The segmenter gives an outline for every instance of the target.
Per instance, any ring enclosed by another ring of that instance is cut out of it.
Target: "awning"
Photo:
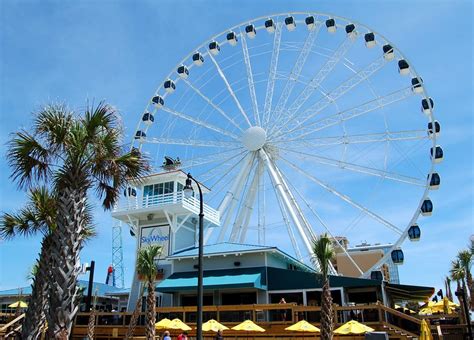
[[[247,273],[245,274],[221,275],[212,274],[210,275],[204,275],[203,282],[204,289],[246,288],[266,289],[266,286],[261,283],[261,273]],[[188,273],[175,273],[157,285],[157,291],[162,292],[173,292],[187,290],[196,290],[197,284],[197,273],[194,273],[190,278],[189,275],[182,275]]]
[[[435,289],[432,287],[417,286],[386,283],[385,287],[386,291],[390,296],[394,300],[403,300],[424,301],[428,300],[434,293]]]

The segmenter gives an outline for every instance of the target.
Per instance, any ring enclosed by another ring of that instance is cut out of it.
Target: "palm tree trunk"
[[[81,184],[72,174],[68,182],[74,184],[69,186],[64,186],[59,190],[58,199],[58,207],[56,227],[53,233],[53,249],[52,253],[53,263],[51,272],[51,276],[54,281],[49,288],[50,292],[50,308],[47,315],[49,339],[67,340],[71,331],[73,321],[78,310],[78,295],[77,278],[80,272],[79,263],[79,255],[82,245],[82,232],[86,222],[84,216],[86,209],[86,186]]]
[[[87,337],[88,335],[88,340],[92,340],[94,339],[95,323],[95,319],[96,313],[95,306],[91,309],[88,322],[88,332]]]
[[[154,340],[155,338],[155,331],[156,313],[155,306],[156,302],[154,282],[155,281],[151,280],[148,283],[148,288],[147,286],[148,291],[147,298],[147,313],[146,320],[147,318],[146,330],[147,340]]]
[[[140,315],[142,306],[143,294],[143,288],[142,288],[133,313],[131,318],[125,339],[128,340],[128,339],[132,339],[134,334],[139,315]]]
[[[52,236],[51,234],[44,236],[42,243],[40,255],[38,261],[38,270],[33,280],[32,287],[32,291],[22,328],[22,339],[32,340],[38,338],[45,323],[46,314],[48,307],[48,282],[50,275],[51,256]]]
[[[332,340],[333,336],[333,319],[332,302],[332,298],[331,293],[329,287],[329,279],[327,276],[323,285],[322,296],[321,321],[321,340]]]

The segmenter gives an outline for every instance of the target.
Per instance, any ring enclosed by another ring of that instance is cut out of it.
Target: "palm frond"
[[[318,264],[321,271],[321,274],[325,277],[329,274],[329,264],[335,254],[331,241],[327,234],[323,234],[318,238],[313,240],[312,260],[314,264]]]
[[[70,128],[74,120],[74,113],[63,104],[50,104],[45,106],[36,114],[36,118],[34,124],[34,128],[35,134],[45,140],[52,152],[55,153],[64,152],[68,141]]]
[[[162,247],[157,245],[150,245],[140,249],[138,253],[137,260],[137,273],[142,276],[146,277],[148,281],[153,281],[157,273],[158,268],[157,267],[156,261],[162,251]]]
[[[43,145],[36,137],[25,131],[21,131],[16,133],[12,139],[8,143],[9,150],[7,153],[7,159],[12,171],[11,178],[18,183],[19,188],[30,187],[33,181],[42,181],[47,182],[51,172],[50,164],[51,158],[50,150]]]

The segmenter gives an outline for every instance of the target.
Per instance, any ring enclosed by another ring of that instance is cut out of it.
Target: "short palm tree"
[[[321,340],[331,340],[333,336],[333,322],[332,299],[329,282],[329,274],[330,262],[335,254],[331,241],[327,234],[323,234],[318,238],[313,241],[312,257],[313,263],[317,264],[320,269],[321,276],[324,283],[323,285],[321,306]]]
[[[467,287],[467,291],[466,293],[470,295],[470,300],[469,302],[470,306],[473,306],[473,297],[471,293],[473,288],[473,280],[471,270],[473,259],[473,255],[471,251],[471,249],[466,249],[458,252],[457,258],[459,261],[461,266],[464,270],[465,276],[465,280]]]
[[[122,130],[116,111],[111,106],[102,103],[87,107],[84,116],[79,116],[62,105],[48,105],[37,113],[32,130],[22,130],[16,133],[9,143],[7,158],[12,169],[12,177],[21,188],[37,186],[43,183],[48,183],[57,197],[55,226],[51,239],[51,276],[55,283],[49,287],[48,337],[54,339],[68,339],[73,320],[78,310],[77,287],[77,278],[79,274],[79,253],[83,245],[84,237],[84,229],[88,225],[84,214],[87,208],[88,194],[92,188],[101,200],[104,209],[110,209],[117,200],[128,179],[138,178],[147,171],[147,163],[138,150],[124,151],[122,147]]]
[[[146,334],[147,340],[155,340],[155,332],[156,312],[155,307],[156,303],[155,288],[156,277],[158,272],[157,261],[162,251],[162,247],[157,245],[151,245],[139,250],[137,258],[137,265],[136,269],[139,277],[143,278],[147,285],[147,301],[146,324]]]
[[[51,266],[51,235],[55,227],[56,211],[56,198],[45,186],[37,188],[30,189],[28,203],[16,213],[6,213],[0,217],[0,236],[5,239],[10,239],[19,235],[24,236],[29,236],[40,232],[43,236],[40,254],[28,277],[32,280],[32,292],[26,313],[25,320],[22,326],[22,339],[36,339],[44,325],[45,317],[49,305],[48,300],[48,288],[52,283],[50,272]],[[91,218],[90,209],[87,207],[85,217],[89,225],[84,231],[86,239],[94,235],[93,229],[90,225]]]

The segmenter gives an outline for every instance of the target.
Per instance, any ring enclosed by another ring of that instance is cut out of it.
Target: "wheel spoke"
[[[186,120],[200,126],[210,130],[212,130],[226,136],[230,137],[235,140],[238,141],[241,139],[234,134],[230,132],[213,125],[203,121],[199,119],[171,109],[167,107],[161,107],[162,110],[182,119]]]
[[[360,173],[401,182],[418,186],[422,187],[426,187],[426,180],[411,177],[387,171],[355,164],[346,161],[342,161],[329,158],[313,154],[306,153],[290,149],[282,148],[280,149],[294,154],[295,154],[299,157],[305,159],[310,159],[320,164],[336,167],[347,170]]]
[[[329,185],[318,179],[302,169],[293,164],[289,161],[283,158],[280,158],[292,168],[323,188],[359,210],[364,212],[364,213],[385,226],[399,235],[400,235],[404,232],[398,228],[398,227],[387,221],[377,214],[371,211],[365,207],[360,204],[356,202],[348,196],[338,191]]]
[[[349,91],[374,74],[384,66],[385,66],[387,62],[383,57],[379,57],[363,69],[348,79],[331,91],[325,96],[300,114],[291,117],[284,122],[280,122],[279,127],[274,133],[276,138],[277,138],[284,133],[290,133],[292,132],[320,113],[325,108]],[[297,120],[295,125],[287,130],[285,128],[289,126],[289,124],[296,120]]]
[[[209,147],[232,148],[238,148],[241,144],[237,142],[228,142],[222,141],[222,142],[207,140],[188,139],[170,138],[166,138],[154,138],[146,140],[146,143],[155,144],[179,145],[188,146]]]
[[[287,110],[288,117],[294,116],[304,103],[310,98],[314,91],[316,89],[320,86],[326,77],[331,73],[334,68],[352,46],[355,40],[348,37],[346,38],[330,57],[296,99]]]
[[[280,48],[282,28],[282,24],[278,23],[274,35],[273,47],[270,65],[270,69],[269,74],[266,91],[264,107],[263,122],[263,126],[266,127],[268,126],[269,119],[272,106],[273,95],[275,83],[276,73],[278,63]]]
[[[243,52],[247,75],[250,94],[254,114],[254,118],[257,125],[261,127],[261,124],[258,107],[257,99],[255,91],[255,87],[250,59],[249,53],[245,36],[242,32],[240,35],[241,39],[241,43]]]
[[[279,121],[280,117],[283,113],[284,109],[296,83],[296,81],[299,77],[304,65],[305,65],[308,56],[315,39],[317,36],[321,27],[321,23],[318,22],[317,26],[312,30],[309,33],[293,67],[288,81],[287,81],[280,97],[274,111],[275,115],[275,122]],[[273,131],[274,126],[271,126],[269,134]]]
[[[291,133],[298,132],[294,137],[285,140],[290,141],[297,140],[313,133],[350,120],[389,105],[400,101],[414,95],[410,87],[408,87],[391,93],[387,95],[368,101],[358,106],[338,112],[338,113],[331,115],[317,121],[305,124],[297,128],[293,128],[286,132],[282,133],[278,136],[269,140],[276,142],[282,140],[281,137],[286,136]]]
[[[247,115],[243,109],[240,103],[228,81],[225,75],[217,62],[210,52],[208,55],[210,59],[211,59],[217,70],[219,75],[224,82],[229,93],[235,102],[240,112],[250,127],[252,125]]]
[[[205,101],[210,105],[232,124],[233,125],[238,129],[241,131],[243,131],[241,127],[230,117],[219,107],[209,98],[202,93],[202,92],[186,79],[182,80],[192,89]]]
[[[186,169],[198,166],[206,165],[218,161],[222,161],[222,157],[230,157],[235,155],[243,152],[241,147],[237,149],[229,150],[202,156],[195,157],[189,159],[181,160],[181,164],[180,169]]]

